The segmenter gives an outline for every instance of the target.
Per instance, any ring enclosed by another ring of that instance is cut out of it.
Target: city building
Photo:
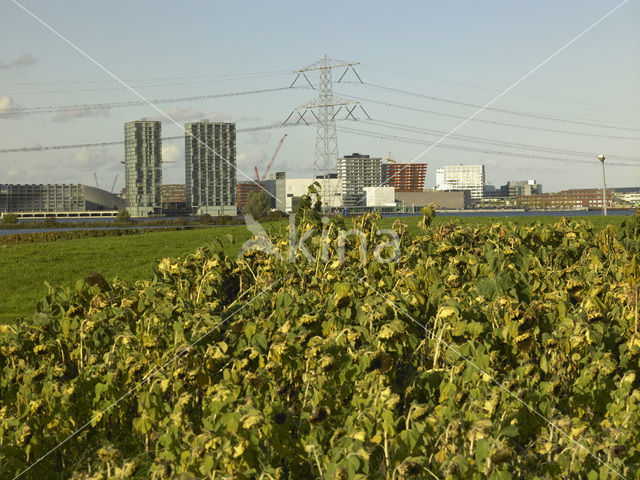
[[[496,186],[489,184],[485,184],[484,188],[483,189],[483,198],[489,198],[500,197],[501,195],[501,188],[497,188]]]
[[[615,195],[614,199],[618,205],[622,206],[635,207],[640,207],[640,187],[622,187],[620,188],[615,188]]]
[[[214,122],[203,120],[199,122],[186,123],[185,128],[185,162],[186,196],[187,209],[194,215],[209,214],[213,216],[229,215],[233,216],[237,215],[236,198],[236,128],[235,123]]]
[[[385,185],[395,188],[395,192],[404,191],[422,192],[424,188],[428,164],[424,163],[384,163],[381,165],[382,171],[382,180]]]
[[[551,193],[536,195],[525,195],[516,197],[516,205],[536,209],[565,209],[570,210],[574,209],[597,208],[602,208],[603,198],[603,193],[602,189],[573,189],[571,190],[566,190],[556,193]],[[607,206],[611,206],[614,198],[614,189],[607,189],[606,196]]]
[[[266,182],[262,181],[238,181],[236,188],[236,201],[237,209],[241,211],[245,207],[248,202],[249,197],[251,193],[264,191],[266,190],[265,186]]]
[[[48,216],[60,217],[89,216],[92,211],[98,216],[104,216],[100,212],[115,214],[118,210],[124,208],[125,204],[124,200],[117,195],[98,188],[80,184],[2,184],[0,188],[0,210],[1,214],[8,213],[25,214],[20,216],[34,218]]]
[[[380,157],[372,158],[368,155],[362,155],[358,153],[353,153],[352,155],[346,156],[337,160],[337,169],[342,191],[343,204],[345,207],[358,206],[365,206],[364,187],[374,187],[382,185],[382,160]]]
[[[161,121],[150,121],[143,118],[139,120],[125,123],[125,177],[126,199],[126,208],[132,217],[142,217],[150,215],[157,215],[162,213],[162,166]]]
[[[428,205],[432,203],[436,204],[438,209],[468,209],[472,206],[471,193],[469,190],[450,191],[438,191],[427,190],[419,192],[395,192],[395,200],[408,207],[420,208]]]
[[[364,191],[366,196],[366,207],[396,207],[395,198],[395,188],[392,186],[376,186],[374,187],[364,187]]]
[[[265,183],[265,187],[272,195],[272,208],[285,212],[286,210],[286,172],[282,171],[274,172],[269,175],[269,179]]]
[[[303,195],[307,194],[309,186],[317,181],[321,186],[320,193],[321,200],[324,208],[329,209],[335,209],[343,207],[342,198],[343,200],[342,192],[341,179],[337,178],[330,178],[322,179],[310,178],[294,179],[286,178],[285,183],[285,190],[286,194],[285,205],[285,212],[290,213],[295,207],[299,198]],[[364,201],[361,205],[364,206]]]
[[[508,183],[500,187],[500,196],[514,198],[520,196],[538,195],[542,194],[542,185],[537,184],[535,180],[528,180],[524,181],[509,181]]]
[[[188,215],[186,204],[186,184],[162,184],[162,209],[164,214],[168,216],[181,216]]]
[[[436,170],[436,179],[435,190],[442,191],[469,190],[472,201],[476,201],[482,198],[485,184],[485,172],[484,165],[457,165],[455,166],[445,166]]]

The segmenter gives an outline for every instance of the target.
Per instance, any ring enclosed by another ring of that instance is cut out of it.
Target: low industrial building
[[[395,187],[365,187],[364,190],[366,198],[366,207],[396,207],[395,198]]]
[[[426,190],[419,192],[395,192],[395,200],[407,206],[414,207],[426,206],[432,203],[436,204],[438,209],[454,209],[458,210],[470,208],[472,203],[471,193],[469,190],[451,191],[439,191]]]
[[[565,209],[570,210],[574,209],[595,208],[603,208],[603,193],[602,189],[573,189],[571,190],[564,190],[560,192],[537,195],[521,196],[516,197],[516,206],[537,209]],[[606,189],[606,198],[607,206],[612,206],[614,198],[614,189]]]
[[[125,201],[116,194],[98,188],[80,184],[1,184],[0,189],[0,213],[16,213],[20,217],[30,218],[49,217],[61,217],[112,216],[125,207]]]
[[[285,182],[286,197],[285,204],[285,212],[290,213],[297,203],[297,200],[303,195],[307,194],[309,186],[315,182],[319,183],[321,187],[320,194],[323,207],[330,209],[342,208],[343,203],[341,179],[337,178],[311,178],[291,179],[287,178]]]

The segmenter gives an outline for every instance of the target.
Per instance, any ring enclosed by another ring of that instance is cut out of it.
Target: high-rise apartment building
[[[358,153],[353,153],[352,155],[346,156],[337,160],[337,168],[342,190],[343,203],[345,207],[366,206],[366,200],[364,188],[381,186],[383,182],[382,173],[382,160],[380,157],[372,158],[368,155],[362,155]]]
[[[387,186],[394,187],[396,192],[419,192],[424,190],[425,181],[428,163],[383,163],[382,170],[383,181]]]
[[[185,169],[187,210],[193,214],[209,214],[214,216],[227,215],[235,216],[237,212],[236,201],[236,128],[235,123],[214,122],[203,120],[199,122],[186,123],[185,128]]]
[[[472,201],[482,199],[485,181],[485,172],[484,165],[457,165],[455,166],[447,166],[437,169],[436,174],[436,182],[435,189],[444,191],[451,190],[469,190],[470,192]]]
[[[133,217],[140,217],[162,213],[162,164],[161,121],[150,121],[143,119],[129,122],[125,124],[125,172],[126,208]]]

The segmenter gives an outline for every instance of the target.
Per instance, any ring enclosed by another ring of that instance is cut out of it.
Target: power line
[[[504,122],[482,119],[475,117],[469,119],[468,117],[409,106],[374,100],[357,96],[341,94],[344,97],[361,101],[407,110],[452,118],[467,120],[494,125],[504,126],[524,129],[549,132],[593,137],[607,138],[619,140],[640,140],[640,137],[632,137],[582,132],[562,130],[557,129],[524,125],[508,122]]]
[[[447,80],[411,73],[380,67],[363,64],[360,65],[364,67],[398,74],[437,82],[447,84],[467,87],[479,89],[487,91],[497,92],[501,92],[501,90],[472,84]],[[515,92],[509,92],[513,95],[521,96],[525,97],[550,101],[561,102],[592,107],[613,109],[636,112],[640,112],[640,109],[637,109],[625,107],[590,103],[551,97],[541,96]]]
[[[551,153],[582,156],[590,158],[594,158],[594,153],[581,151],[533,145],[496,139],[485,138],[458,134],[452,134],[451,137],[459,140],[477,143],[484,143],[492,145],[536,151],[545,151]],[[381,120],[372,119],[364,122],[374,124],[380,126],[402,130],[413,133],[418,133],[440,137],[447,132],[437,130],[421,128],[416,126]],[[612,159],[634,161],[640,161],[640,157],[636,157],[623,155],[608,154],[607,157]]]
[[[403,143],[408,143],[432,146],[462,151],[477,152],[492,155],[541,160],[586,163],[592,164],[593,162],[586,160],[559,157],[542,155],[534,155],[525,153],[500,151],[491,149],[477,148],[460,145],[442,143],[429,142],[424,140],[407,137],[398,136],[377,132],[360,130],[348,127],[342,127],[337,130],[345,133],[349,133],[381,139],[397,141]],[[637,167],[639,166],[636,164],[617,162],[611,162],[610,165]]]
[[[42,151],[55,150],[60,150],[84,148],[94,148],[112,146],[125,144],[124,140],[119,141],[101,142],[78,144],[72,144],[48,146],[25,147],[15,148],[0,149],[0,154],[7,153],[18,153]],[[235,130],[238,133],[248,133],[274,129],[287,128],[304,125],[305,124],[293,125],[284,125],[280,123],[274,123],[260,126],[243,128]],[[168,136],[160,138],[163,142],[168,141],[173,141],[185,138],[185,135],[180,135],[176,136]]]
[[[487,107],[485,110],[531,118],[561,122],[570,123],[587,126],[624,130],[636,132],[640,132],[640,128],[634,128],[614,126],[601,123],[592,123],[596,121],[590,121],[565,117],[558,117],[545,115],[529,112],[525,112],[491,107]],[[358,85],[363,85],[375,88],[435,101],[475,108],[482,108],[482,105],[423,94],[385,86],[381,85],[373,84],[366,82],[348,82]]]
[[[292,70],[276,70],[272,71],[268,71],[250,72],[230,74],[203,75],[189,76],[160,77],[150,78],[149,77],[133,79],[123,80],[129,83],[152,81],[180,80],[189,79],[219,78],[223,79],[237,77],[242,77],[283,74],[291,74]],[[53,82],[49,81],[43,82],[24,82],[0,83],[0,86],[40,85],[66,85],[89,84],[98,84],[119,83],[111,79],[109,80],[96,80],[74,81],[65,81]]]
[[[147,105],[149,102],[141,101],[130,101],[126,102],[118,102],[95,104],[48,106],[16,108],[0,111],[0,115],[19,115],[35,113],[47,113],[62,112],[82,110],[104,110],[108,109],[134,106]],[[278,87],[276,88],[244,91],[227,93],[185,97],[167,98],[150,100],[151,103],[157,104],[187,102],[217,98],[249,95],[288,90],[292,89],[289,87]],[[295,88],[305,88],[303,87],[292,87]]]
[[[262,78],[274,76],[290,75],[290,71],[285,73],[277,73],[251,76],[233,77],[213,79],[182,82],[165,83],[141,85],[136,85],[136,88],[171,87],[176,86],[202,84],[208,84],[217,82],[230,81],[258,78]],[[122,86],[114,86],[110,87],[106,87],[85,89],[59,90],[49,90],[25,92],[18,92],[6,93],[6,95],[18,96],[25,95],[51,94],[66,93],[79,93],[103,91],[112,91],[126,89]]]

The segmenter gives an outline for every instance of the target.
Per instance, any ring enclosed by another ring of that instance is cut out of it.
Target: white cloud
[[[184,123],[199,121],[205,119],[214,122],[228,122],[232,121],[232,117],[225,113],[210,113],[208,114],[200,110],[193,108],[174,107],[164,112],[172,119],[177,122]],[[172,122],[163,115],[159,114],[151,117],[151,120],[166,122]]]
[[[15,120],[23,117],[25,115],[23,113],[13,112],[11,111],[22,107],[19,104],[15,103],[11,97],[7,95],[3,95],[5,96],[0,96],[0,119]]]
[[[36,63],[36,59],[32,55],[28,54],[25,54],[10,62],[6,64],[0,62],[0,69],[9,69],[15,67],[24,66],[28,66],[32,65]]]
[[[264,131],[260,131],[256,132],[249,132],[249,138],[246,142],[250,144],[257,145],[264,145],[268,144],[271,140],[272,136],[270,132]]]
[[[57,122],[63,122],[79,118],[94,117],[109,117],[110,109],[103,107],[90,107],[86,105],[79,105],[72,110],[67,110],[61,111],[54,116],[53,120]]]
[[[181,162],[184,158],[184,147],[180,148],[177,144],[168,144],[162,146],[162,163],[177,163]]]

